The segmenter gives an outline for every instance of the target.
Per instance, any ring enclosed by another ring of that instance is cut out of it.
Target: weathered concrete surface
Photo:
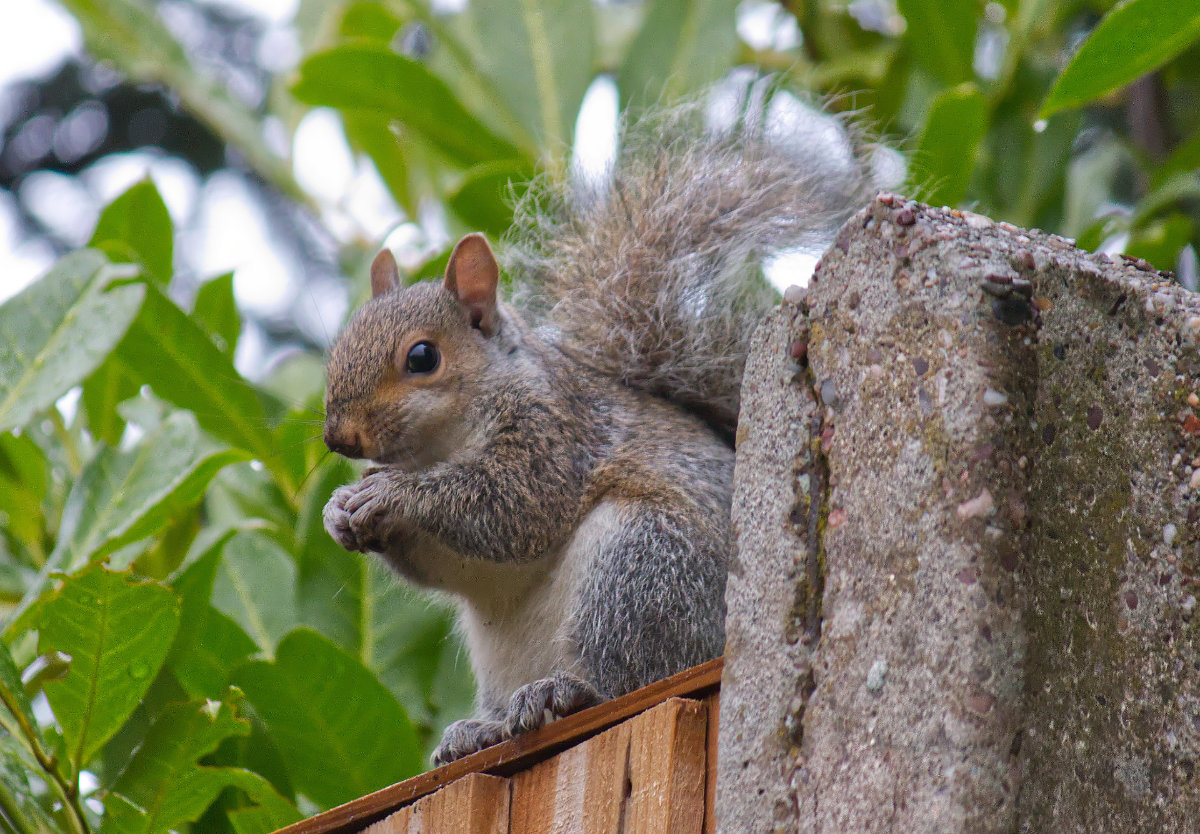
[[[1200,301],[1139,263],[1117,263],[1080,252],[1061,239],[884,196],[849,222],[820,266],[803,316],[785,306],[760,332],[743,409],[735,492],[741,573],[730,580],[726,687],[722,699],[718,819],[722,831],[1103,832],[1200,830],[1200,617],[1195,610],[1200,547]],[[827,467],[827,490],[811,496],[800,469]],[[805,537],[796,506],[820,511],[818,542]],[[820,616],[819,640],[795,639],[795,622]],[[815,439],[824,460],[797,463]],[[816,423],[798,380],[820,401]],[[822,571],[816,581],[796,566],[815,559]]]
[[[1039,435],[1029,499],[1032,509],[1031,546],[1022,568],[1029,647],[1026,664],[1026,718],[1021,750],[1022,787],[1018,809],[1021,830],[1067,832],[1200,831],[1200,613],[1194,610],[1200,590],[1200,355],[1200,298],[1128,263],[1116,267],[1072,249],[1048,255],[1035,286],[1043,320],[1038,342],[1038,398],[1033,419]]]
[[[795,747],[799,744],[804,707],[811,685],[811,656],[805,628],[810,594],[808,581],[808,524],[814,455],[809,443],[811,422],[816,413],[815,396],[791,357],[800,308],[787,303],[756,331],[751,348],[756,360],[746,371],[741,392],[743,409],[773,431],[740,431],[735,480],[740,485],[732,513],[743,559],[732,560],[725,599],[729,610],[720,717],[720,731],[718,815],[726,832],[767,832],[778,826],[794,831],[796,810],[792,780]]]

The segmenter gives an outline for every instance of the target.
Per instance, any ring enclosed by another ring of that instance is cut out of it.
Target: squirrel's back
[[[515,223],[506,248],[506,267],[519,278],[520,304],[540,316],[562,348],[575,359],[627,385],[663,397],[700,416],[728,440],[736,424],[741,377],[751,332],[778,297],[761,273],[762,259],[786,250],[821,251],[841,222],[869,198],[873,188],[868,155],[850,125],[791,100],[793,130],[782,136],[776,107],[758,100],[756,114],[743,104],[733,127],[714,128],[711,108],[694,102],[622,125],[619,150],[608,179],[571,191],[547,177],[535,182],[516,207]]]

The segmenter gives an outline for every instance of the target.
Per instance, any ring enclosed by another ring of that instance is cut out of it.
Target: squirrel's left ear
[[[444,287],[455,295],[469,313],[472,325],[488,336],[494,335],[498,324],[497,301],[497,288],[499,277],[499,267],[485,236],[480,233],[471,233],[462,238],[455,247],[450,257],[444,279]]]
[[[372,297],[377,297],[400,286],[401,282],[396,262],[390,250],[384,248],[373,259],[370,269],[370,273],[372,292]]]

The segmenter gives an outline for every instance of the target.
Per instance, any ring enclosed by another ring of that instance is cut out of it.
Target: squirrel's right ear
[[[399,287],[401,283],[397,265],[393,255],[389,249],[384,248],[373,259],[370,270],[372,297],[377,297]]]
[[[498,323],[497,302],[497,288],[499,277],[499,267],[485,236],[480,233],[471,233],[462,238],[455,247],[450,257],[444,279],[444,287],[456,296],[469,313],[472,325],[488,336],[494,335]]]

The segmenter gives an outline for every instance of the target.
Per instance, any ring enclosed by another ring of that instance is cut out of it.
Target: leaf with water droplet
[[[128,573],[119,573],[95,566],[64,580],[61,589],[41,608],[38,625],[40,653],[63,652],[73,657],[70,667],[63,679],[45,682],[44,692],[59,722],[68,755],[76,770],[88,763],[103,744],[124,724],[145,693],[163,663],[178,626],[179,602],[171,590],[154,582],[133,582]]]

